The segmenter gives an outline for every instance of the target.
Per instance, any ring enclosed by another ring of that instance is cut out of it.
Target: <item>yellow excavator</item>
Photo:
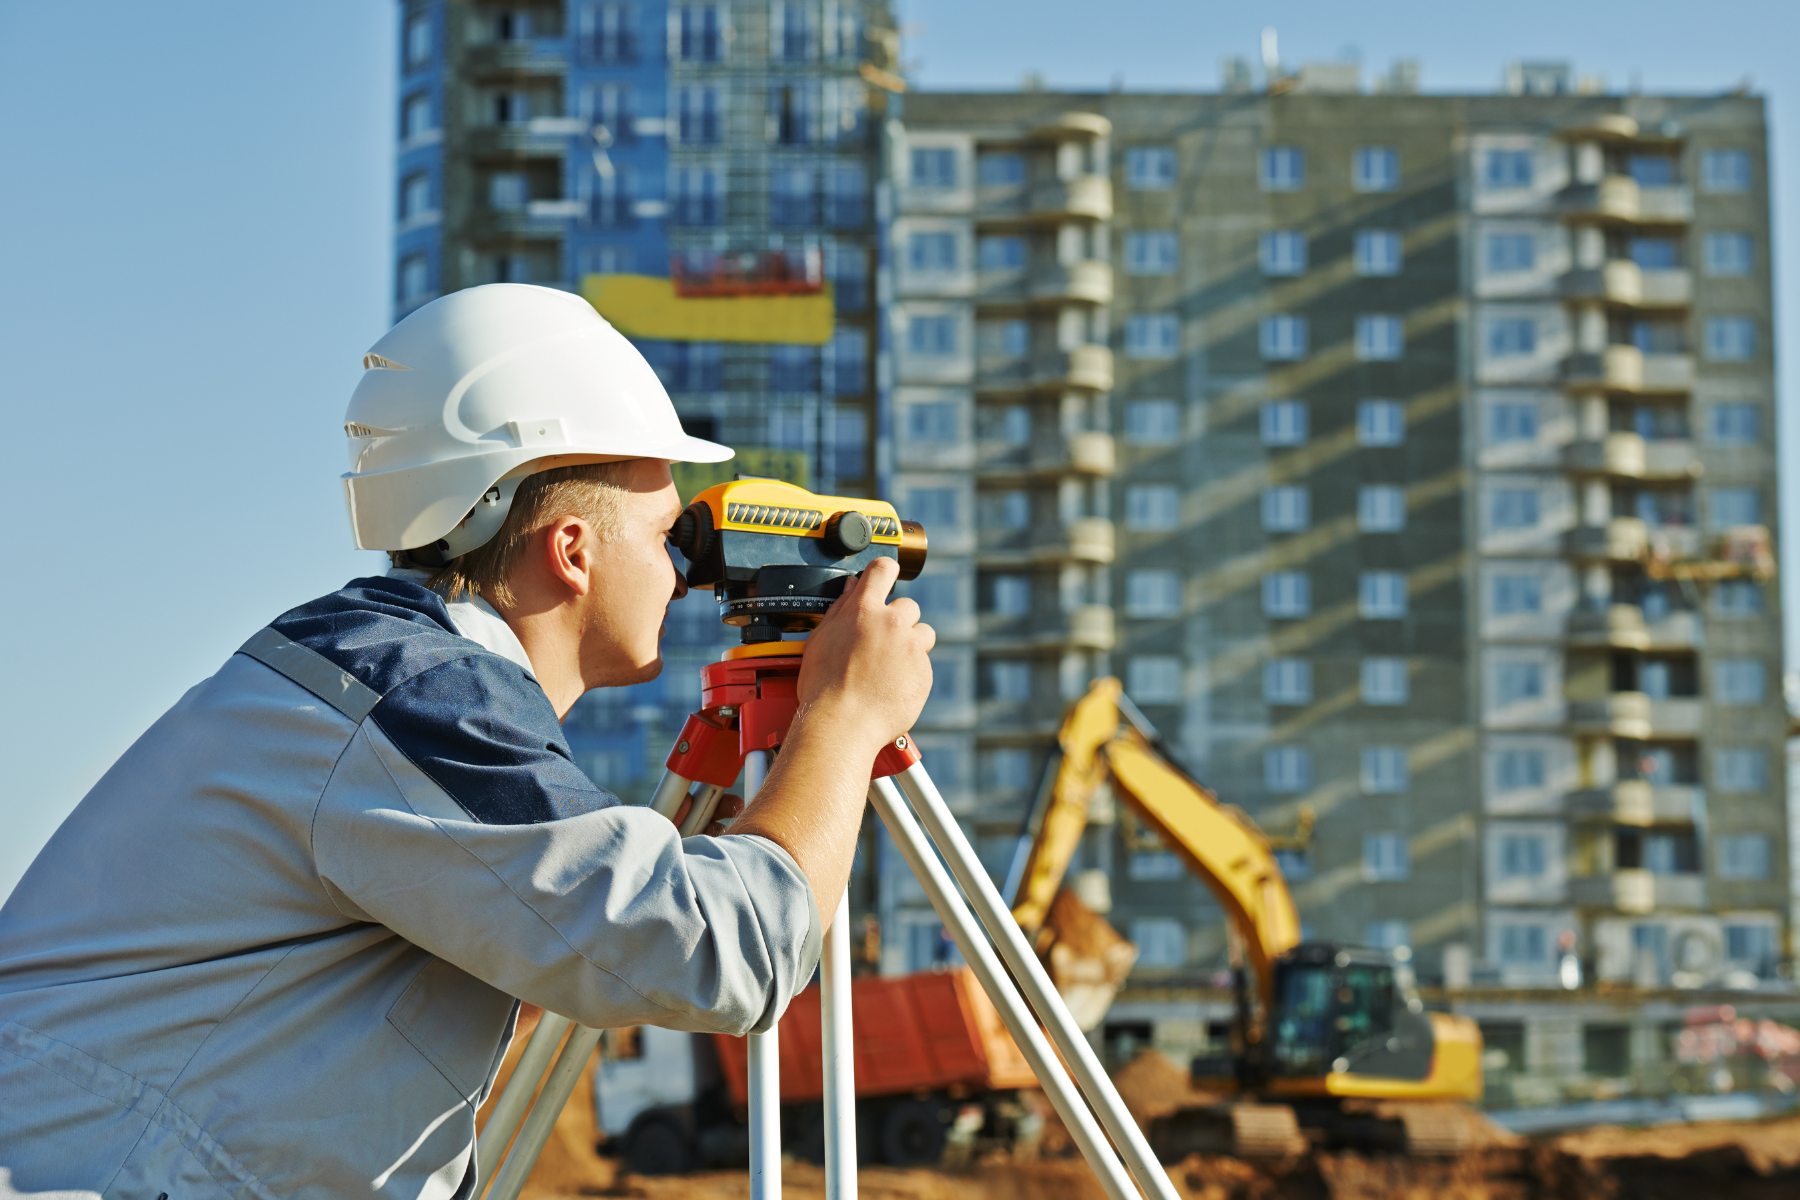
[[[1192,1086],[1218,1102],[1197,1104],[1157,1118],[1150,1130],[1152,1144],[1166,1162],[1197,1152],[1273,1155],[1293,1153],[1311,1143],[1435,1154],[1459,1152],[1480,1124],[1466,1104],[1482,1095],[1481,1033],[1469,1018],[1425,1011],[1402,964],[1384,950],[1302,941],[1297,910],[1269,839],[1251,819],[1175,766],[1154,729],[1113,678],[1104,678],[1071,707],[1059,734],[1060,758],[1052,764],[1022,839],[1023,858],[1012,874],[1014,914],[1040,951],[1085,1028],[1097,1024],[1135,958],[1135,950],[1061,883],[1088,823],[1090,802],[1103,785],[1210,889],[1226,912],[1236,1000],[1230,1054],[1195,1059]]]

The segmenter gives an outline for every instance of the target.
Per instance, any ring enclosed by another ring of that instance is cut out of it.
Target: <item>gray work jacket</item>
[[[280,617],[186,695],[122,756],[59,828],[0,911],[0,1177],[20,1192],[68,1190],[120,1200],[273,1200],[277,1197],[464,1197],[474,1188],[473,1120],[511,1035],[518,997],[593,1027],[641,1024],[729,1034],[769,1028],[816,966],[822,922],[806,879],[783,849],[754,835],[680,839],[669,821],[597,788],[573,765],[556,716],[516,638],[485,604],[451,604],[410,578],[366,578]]]

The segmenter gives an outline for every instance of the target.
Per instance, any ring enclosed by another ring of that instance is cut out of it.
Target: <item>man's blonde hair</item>
[[[585,464],[555,468],[528,476],[519,486],[507,516],[499,532],[485,544],[454,559],[435,571],[428,585],[454,601],[466,592],[485,596],[504,608],[515,603],[508,581],[529,550],[534,535],[553,520],[572,515],[587,521],[602,539],[615,535],[622,519],[629,461]]]

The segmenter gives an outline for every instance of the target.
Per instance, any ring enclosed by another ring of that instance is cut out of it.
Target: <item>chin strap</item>
[[[451,561],[484,545],[500,531],[519,487],[527,475],[520,475],[498,481],[480,497],[462,521],[441,539],[429,545],[405,550],[399,553],[410,563],[431,570],[441,569]]]

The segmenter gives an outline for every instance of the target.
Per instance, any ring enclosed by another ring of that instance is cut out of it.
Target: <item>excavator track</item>
[[[1234,1151],[1239,1158],[1278,1158],[1294,1156],[1306,1151],[1308,1144],[1301,1132],[1295,1110],[1285,1105],[1237,1103],[1231,1106],[1229,1111]]]
[[[1414,1104],[1401,1107],[1398,1115],[1404,1130],[1406,1153],[1412,1156],[1435,1157],[1454,1157],[1465,1151],[1470,1144],[1471,1136],[1466,1113],[1449,1105]]]

